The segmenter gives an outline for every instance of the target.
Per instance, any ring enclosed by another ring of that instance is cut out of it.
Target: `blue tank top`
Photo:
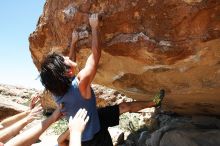
[[[96,98],[94,92],[91,87],[92,98],[88,100],[82,98],[78,85],[76,78],[77,77],[75,77],[72,82],[72,84],[70,88],[66,94],[64,96],[60,97],[54,96],[54,98],[57,104],[63,103],[64,105],[62,112],[65,112],[67,120],[68,120],[70,116],[72,116],[74,117],[76,113],[80,108],[84,108],[86,109],[88,113],[86,114],[89,116],[89,120],[82,135],[82,141],[86,141],[91,140],[94,136],[100,129],[100,124],[98,114],[96,107]]]

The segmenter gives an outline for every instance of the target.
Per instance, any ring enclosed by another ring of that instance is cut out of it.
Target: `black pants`
[[[110,127],[115,126],[119,124],[119,114],[120,116],[119,110],[119,106],[117,105],[113,106],[110,106],[103,108],[98,109],[98,113],[100,121],[100,125],[101,127],[100,131],[96,134],[95,135],[93,139],[85,142],[82,142],[82,146],[113,146],[112,140],[110,135],[108,131],[108,127]]]

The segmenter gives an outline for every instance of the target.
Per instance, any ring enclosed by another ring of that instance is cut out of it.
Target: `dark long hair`
[[[41,70],[40,75],[43,86],[53,94],[56,96],[63,96],[68,90],[71,85],[72,80],[70,76],[69,78],[66,74],[70,68],[70,66],[69,66],[64,63],[64,59],[62,55],[55,53],[51,53],[53,54],[48,55],[45,59],[41,65]]]

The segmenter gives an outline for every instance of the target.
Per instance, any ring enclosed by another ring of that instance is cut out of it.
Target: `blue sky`
[[[44,89],[41,85],[40,80],[34,80],[38,76],[38,72],[36,68],[33,63],[29,49],[29,45],[28,38],[30,34],[35,30],[37,22],[39,17],[42,13],[45,0],[1,0],[0,3],[0,84],[18,85],[30,88]]]

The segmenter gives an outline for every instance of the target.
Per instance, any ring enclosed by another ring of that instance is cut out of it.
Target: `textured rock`
[[[220,124],[220,119],[215,117],[201,116],[189,117],[191,116],[180,116],[163,113],[164,114],[159,114],[154,117],[157,122],[159,123],[156,128],[157,130],[153,131],[149,131],[149,128],[144,128],[140,129],[137,131],[130,134],[125,141],[126,144],[130,146],[130,145],[145,146],[180,146],[178,145],[185,146],[201,146],[199,145],[208,146],[206,145],[214,146],[218,146],[220,143],[220,138],[219,140],[220,134],[220,127],[219,122]]]
[[[167,92],[166,102],[163,106],[165,110],[169,110],[184,114],[195,114],[220,115],[220,48],[220,0],[171,0],[167,1],[161,0],[134,0],[130,1],[124,0],[115,1],[99,0],[95,1],[91,0],[78,0],[74,1],[66,0],[61,1],[57,0],[47,0],[44,9],[43,13],[39,20],[36,30],[30,36],[30,49],[33,60],[38,69],[43,58],[51,51],[59,51],[66,55],[69,51],[69,47],[71,39],[71,34],[73,30],[77,30],[80,34],[80,39],[77,43],[77,61],[81,69],[90,50],[91,38],[91,32],[88,21],[89,14],[96,12],[101,14],[101,39],[102,57],[100,61],[98,72],[96,76],[95,82],[116,89],[137,100],[147,100],[157,91],[163,87]]]
[[[29,109],[27,108],[29,107],[24,106],[12,101],[11,100],[6,98],[2,96],[0,96],[0,121],[6,118],[7,117],[9,117],[24,111]]]
[[[29,102],[32,95],[40,93],[40,91],[38,91],[35,89],[27,89],[25,88],[8,85],[6,85],[0,84],[0,120],[1,120],[7,117],[12,116],[18,113],[26,110],[30,108],[24,105],[28,105]]]
[[[212,146],[216,146],[220,145],[220,138],[219,140],[220,134],[220,130],[206,130],[190,129],[186,129],[184,130],[174,130],[164,134],[163,138],[161,139],[160,146],[174,146],[182,144],[180,145],[183,146],[205,146],[209,145]]]
[[[144,140],[146,140],[146,146],[148,146],[147,143],[152,143],[149,145],[154,146],[158,146],[156,145],[164,146],[168,146],[166,145],[173,146],[177,145],[186,146],[195,146],[199,145],[204,146],[208,145],[212,146],[216,146],[220,145],[220,119],[215,117],[199,116],[193,116],[192,118],[188,117],[174,117],[166,115],[160,115],[158,120],[161,124],[160,125],[160,129],[152,133],[152,137]]]

